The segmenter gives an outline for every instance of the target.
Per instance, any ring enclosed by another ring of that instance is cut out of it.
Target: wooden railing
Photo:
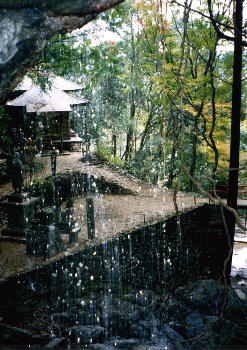
[[[215,197],[215,194],[219,196],[221,198],[227,198],[228,192],[228,185],[215,184],[211,184],[210,188],[209,193],[212,197]],[[238,188],[238,198],[243,199],[247,199],[247,185],[239,185]]]

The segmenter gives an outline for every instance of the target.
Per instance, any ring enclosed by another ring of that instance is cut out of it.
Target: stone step
[[[8,242],[19,243],[26,244],[26,239],[25,237],[11,236],[0,235],[0,241],[4,241]]]

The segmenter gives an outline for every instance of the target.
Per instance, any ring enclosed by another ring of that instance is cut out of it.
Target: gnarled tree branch
[[[50,37],[56,33],[62,33],[69,32],[75,29],[80,28],[92,20],[100,13],[124,1],[125,0],[83,0],[79,1],[63,0],[24,0],[20,1],[16,0],[0,0],[0,103],[4,103],[8,96],[9,92],[13,90],[20,80],[25,74],[28,68],[35,64],[41,53],[43,48]]]

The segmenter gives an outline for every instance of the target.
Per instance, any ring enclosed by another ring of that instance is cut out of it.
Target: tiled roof
[[[12,106],[26,106],[27,112],[50,112],[67,111],[71,111],[70,105],[86,104],[88,101],[84,99],[75,97],[68,94],[60,90],[53,86],[52,86],[51,90],[45,92],[41,90],[42,89],[34,84],[30,89],[15,99],[7,103],[7,105]]]
[[[78,84],[67,80],[65,78],[51,74],[49,77],[49,79],[52,85],[54,86],[58,89],[64,91],[73,91],[80,90],[84,89],[84,86]],[[21,83],[17,86],[15,90],[20,91],[24,91],[28,90],[34,85],[32,79],[30,78],[31,77],[25,76]]]

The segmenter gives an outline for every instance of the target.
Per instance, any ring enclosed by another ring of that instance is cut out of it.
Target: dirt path
[[[80,153],[76,152],[71,154],[68,156],[59,156],[57,159],[57,173],[61,172],[79,170],[84,173],[90,174],[96,177],[104,177],[106,181],[119,184],[125,189],[129,190],[133,193],[143,196],[152,196],[165,191],[164,189],[162,190],[157,187],[152,186],[142,181],[137,179],[132,176],[121,170],[117,170],[113,168],[106,163],[100,162],[93,164],[88,164],[80,161],[81,157]],[[40,173],[35,176],[39,178],[47,176],[51,174],[50,167],[50,160],[47,156],[38,160],[44,164],[44,170]]]
[[[134,195],[122,195],[104,194],[94,195],[95,218],[96,234],[96,242],[107,239],[119,233],[134,230],[143,226],[157,222],[174,214],[174,205],[171,192],[165,188],[161,188],[149,185],[133,177],[115,169],[104,163],[90,165],[80,162],[81,153],[74,153],[67,156],[59,156],[57,159],[57,172],[61,172],[77,170],[99,177],[104,177],[106,181],[116,183],[126,189],[131,191]],[[20,244],[4,242],[0,241],[0,279],[3,279],[13,274],[31,269],[38,264],[42,263],[41,258],[28,257],[25,253],[25,246]],[[87,235],[86,212],[86,195],[75,199],[73,215],[81,230],[78,244],[75,244],[67,249],[69,251],[81,249],[88,240]],[[194,197],[179,193],[177,199],[179,210],[186,210],[195,206],[195,201]],[[47,157],[38,159],[44,164],[44,170],[35,176],[39,178],[45,177],[51,174],[50,167],[50,159]],[[4,195],[12,191],[11,183],[0,187],[0,196]],[[197,206],[206,201],[202,198],[196,198]],[[68,239],[67,235],[62,238]]]
[[[97,177],[104,177],[106,181],[119,184],[125,189],[129,190],[134,194],[147,197],[157,197],[160,195],[166,194],[168,198],[172,196],[170,191],[164,188],[160,188],[146,183],[132,176],[121,170],[117,170],[113,168],[106,163],[100,162],[93,164],[87,164],[80,161],[81,157],[81,152],[76,152],[65,156],[57,156],[57,166],[56,171],[57,173],[69,171],[73,171],[80,170],[81,172],[96,176]],[[37,160],[44,165],[44,169],[38,173],[35,174],[35,178],[43,178],[47,176],[51,175],[50,162],[50,157],[42,157]],[[0,187],[0,196],[2,196],[12,191],[13,191],[11,184],[8,183]],[[179,197],[193,198],[180,193],[178,196]]]

